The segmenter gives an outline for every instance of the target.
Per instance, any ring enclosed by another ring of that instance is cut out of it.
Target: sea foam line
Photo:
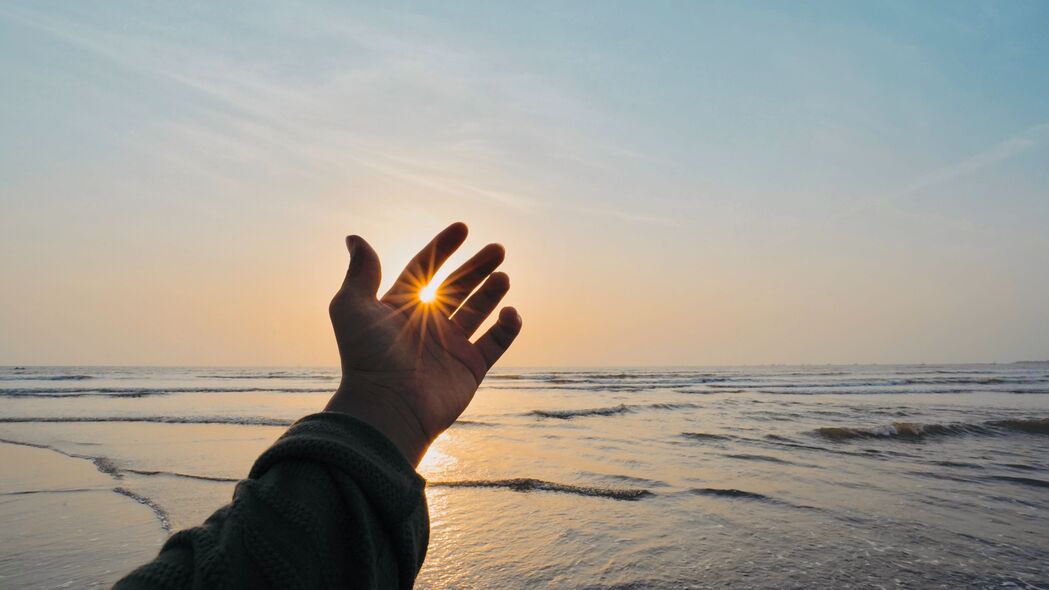
[[[965,435],[1000,435],[1010,433],[1049,434],[1049,417],[1038,419],[1015,419],[991,420],[978,423],[956,423],[944,424],[930,423],[896,422],[886,425],[871,427],[824,427],[814,430],[815,434],[833,440],[841,441],[878,438],[914,440],[934,436]]]
[[[504,488],[519,492],[540,491],[547,491],[628,501],[635,501],[655,494],[646,489],[610,488],[582,486],[552,482],[531,478],[514,478],[497,480],[474,480],[430,482],[426,485],[430,487],[464,487],[487,488]]]
[[[638,411],[647,409],[662,410],[671,410],[700,407],[696,404],[690,403],[654,403],[650,404],[621,404],[617,406],[598,408],[590,408],[567,410],[534,410],[526,414],[533,417],[567,420],[578,417],[591,416],[607,416]]]
[[[129,498],[151,509],[161,526],[166,532],[171,533],[172,529],[168,513],[159,505],[154,500],[122,487],[116,487],[113,491]]]
[[[10,444],[42,449],[46,449],[71,458],[91,461],[99,471],[106,474],[119,481],[123,479],[122,471],[133,471],[120,469],[116,463],[107,457],[82,455],[65,451],[50,445],[7,439],[0,439],[0,443]],[[158,504],[149,498],[122,487],[115,487],[112,491],[130,498],[137,502],[150,508],[164,530],[170,534],[172,530],[168,513]],[[79,489],[72,490],[52,490],[53,492],[74,491],[83,491]]]

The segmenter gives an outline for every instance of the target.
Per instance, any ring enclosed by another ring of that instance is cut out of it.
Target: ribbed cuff
[[[377,430],[364,422],[345,414],[334,412],[323,412],[304,417],[291,426],[274,444],[258,458],[248,477],[252,479],[259,479],[275,464],[288,460],[320,463],[349,475],[363,491],[372,506],[380,512],[385,520],[396,522],[406,520],[425,500],[423,493],[425,481],[413,468],[394,444]]]

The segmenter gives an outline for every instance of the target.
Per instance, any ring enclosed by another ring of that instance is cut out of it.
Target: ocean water
[[[504,369],[489,375],[464,417],[435,443],[419,468],[427,480],[432,529],[429,551],[418,588],[1049,588],[1049,364],[1006,365],[824,366],[627,369]],[[339,380],[335,370],[319,369],[7,367],[0,374],[0,588],[49,588],[109,585],[131,567],[152,557],[170,531],[197,524],[230,498],[234,482],[291,421],[321,408]]]

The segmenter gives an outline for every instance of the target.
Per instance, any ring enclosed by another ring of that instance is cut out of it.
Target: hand
[[[423,303],[419,294],[450,255],[466,240],[466,224],[454,223],[442,231],[410,261],[393,286],[381,299],[376,299],[381,277],[379,257],[364,239],[353,234],[345,239],[351,258],[343,285],[333,298],[329,309],[341,358],[342,382],[324,410],[346,413],[368,423],[386,435],[413,465],[417,465],[431,442],[463,413],[488,370],[512,343],[522,327],[521,318],[512,307],[501,309],[496,323],[473,343],[469,340],[510,288],[508,275],[494,271],[504,259],[504,250],[499,244],[489,244],[449,276],[438,288],[436,300]]]

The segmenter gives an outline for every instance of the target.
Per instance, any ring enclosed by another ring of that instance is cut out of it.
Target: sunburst
[[[436,281],[433,281],[419,290],[418,294],[419,300],[425,303],[431,303],[437,300],[438,296],[438,285]]]

